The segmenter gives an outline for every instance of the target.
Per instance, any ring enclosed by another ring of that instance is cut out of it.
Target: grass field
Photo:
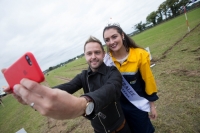
[[[136,43],[143,47],[149,46],[150,48],[154,63],[156,64],[152,69],[158,88],[158,92],[159,100],[156,102],[158,115],[158,120],[152,121],[155,127],[157,133],[200,133],[200,66],[200,8],[187,12],[191,32],[188,33],[184,15],[181,15],[174,19],[165,22],[157,26],[132,37]],[[38,112],[33,110],[28,106],[23,106],[16,102],[11,95],[8,95],[3,98],[4,107],[0,104],[0,133],[13,133],[23,128],[29,133],[89,133],[93,132],[90,122],[82,117],[77,118],[73,120],[55,120],[41,116]],[[83,69],[87,69],[87,65],[83,57],[48,73],[46,80],[43,84],[50,86],[53,86],[70,80]],[[74,95],[79,96],[84,92],[79,91]]]

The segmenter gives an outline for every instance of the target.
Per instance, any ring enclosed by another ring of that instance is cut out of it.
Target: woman
[[[122,108],[124,112],[127,121],[133,133],[151,133],[155,131],[150,119],[156,119],[157,115],[156,108],[154,103],[158,98],[157,94],[157,89],[155,81],[152,73],[150,67],[150,60],[148,52],[142,48],[136,45],[132,39],[125,34],[118,24],[112,24],[114,25],[109,25],[104,28],[103,33],[103,37],[108,49],[108,52],[104,60],[104,62],[109,66],[108,60],[110,59],[112,63],[116,66],[123,76],[123,86],[125,91],[122,91],[122,95],[120,100]],[[126,96],[130,94],[132,96]]]

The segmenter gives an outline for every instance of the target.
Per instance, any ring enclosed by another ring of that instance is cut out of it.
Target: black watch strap
[[[93,102],[93,101],[90,97],[86,96],[81,96],[84,97],[87,101],[88,102]]]

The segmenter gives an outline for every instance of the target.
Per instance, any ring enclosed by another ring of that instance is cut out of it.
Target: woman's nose
[[[112,39],[110,39],[110,43],[113,44],[114,42],[114,40]]]

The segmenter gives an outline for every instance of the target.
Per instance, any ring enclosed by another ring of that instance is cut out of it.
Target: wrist
[[[91,115],[93,113],[94,109],[94,103],[92,99],[88,96],[80,96],[83,97],[87,102],[85,105],[85,110],[83,115],[86,116]]]
[[[152,102],[150,102],[150,108],[153,109],[151,108],[156,108],[155,104],[152,100]]]
[[[150,106],[150,108],[156,108],[156,106]]]
[[[87,101],[84,97],[80,97],[81,106],[80,107],[80,115],[84,115],[85,113],[87,102]]]

